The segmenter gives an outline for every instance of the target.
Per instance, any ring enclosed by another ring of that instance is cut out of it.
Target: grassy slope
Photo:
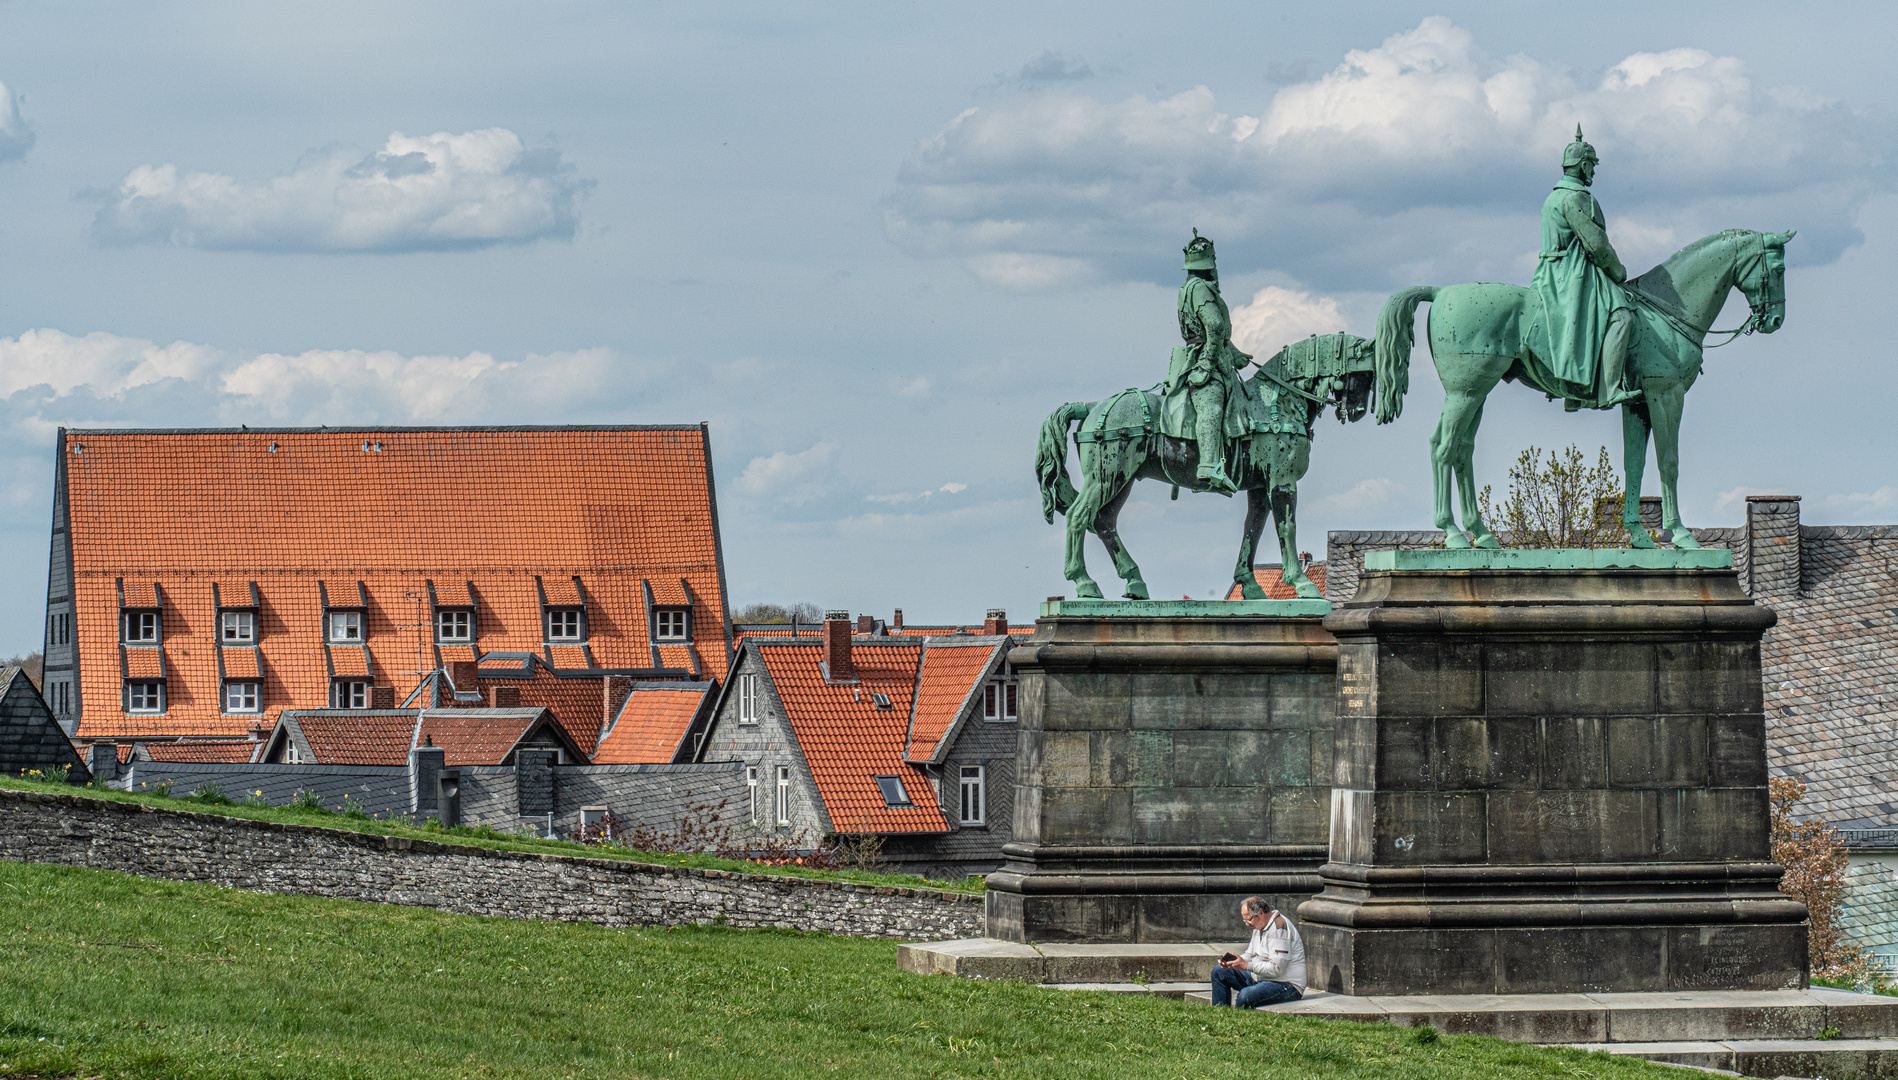
[[[485,919],[404,907],[256,894],[72,868],[1,863],[0,1073],[183,1078],[572,1077],[988,1077],[1395,1078],[1672,1076],[1676,1071],[1593,1055],[1452,1035],[1428,1043],[1411,1030],[1218,1010],[1170,1001],[911,975],[897,970],[892,942],[724,929],[632,930]]]
[[[770,866],[707,855],[659,853],[587,845],[497,832],[490,828],[433,828],[290,806],[222,805],[201,802],[180,793],[180,797],[118,791],[114,789],[40,782],[0,774],[0,789],[51,792],[258,820],[325,827],[382,835],[391,835],[496,849],[619,859],[656,864],[867,884],[974,893],[983,892],[984,884],[978,877],[958,882],[940,882],[912,875],[867,873],[853,870],[816,869],[794,866]]]

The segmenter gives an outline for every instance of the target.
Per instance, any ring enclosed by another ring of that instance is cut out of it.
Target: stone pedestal
[[[1288,912],[1318,889],[1317,869],[1324,859],[1335,693],[1336,646],[1320,624],[1324,601],[1198,602],[1067,601],[1046,603],[1033,640],[1009,654],[1022,682],[1014,842],[1004,847],[1005,866],[987,879],[987,934],[1006,941],[1140,943],[1225,941],[1243,935],[1236,908],[1245,896],[1260,894]]]
[[[1804,908],[1775,890],[1781,870],[1770,861],[1759,639],[1775,617],[1740,591],[1726,551],[1416,551],[1369,553],[1357,595],[1324,620],[1339,642],[1339,699],[1328,862],[1322,869],[1323,891],[1300,908],[1313,986],[1351,995],[1474,994],[1761,989],[1804,986],[1807,960]]]

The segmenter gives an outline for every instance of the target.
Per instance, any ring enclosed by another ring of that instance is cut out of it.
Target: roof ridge
[[[701,424],[589,425],[576,425],[356,426],[201,428],[161,428],[103,429],[65,428],[66,434],[92,436],[119,435],[253,434],[264,435],[303,434],[357,434],[387,432],[406,433],[469,432],[640,431],[700,431]]]

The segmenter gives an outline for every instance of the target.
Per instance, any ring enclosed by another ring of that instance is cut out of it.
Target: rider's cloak
[[[1615,308],[1629,305],[1618,282],[1626,278],[1622,263],[1607,239],[1604,215],[1598,202],[1580,181],[1565,175],[1545,200],[1541,216],[1541,251],[1531,286],[1541,303],[1529,339],[1532,349],[1554,377],[1563,396],[1592,405],[1597,398],[1602,350],[1610,314]]]

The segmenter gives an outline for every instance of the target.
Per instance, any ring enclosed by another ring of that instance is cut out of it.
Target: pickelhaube
[[[1196,269],[1209,270],[1215,269],[1215,255],[1213,242],[1208,238],[1200,237],[1195,227],[1193,239],[1183,248],[1185,259],[1185,269],[1192,270]]]
[[[1581,127],[1578,122],[1574,141],[1565,147],[1562,162],[1564,168],[1580,165],[1585,161],[1594,162],[1600,161],[1593,146],[1584,141]]]

